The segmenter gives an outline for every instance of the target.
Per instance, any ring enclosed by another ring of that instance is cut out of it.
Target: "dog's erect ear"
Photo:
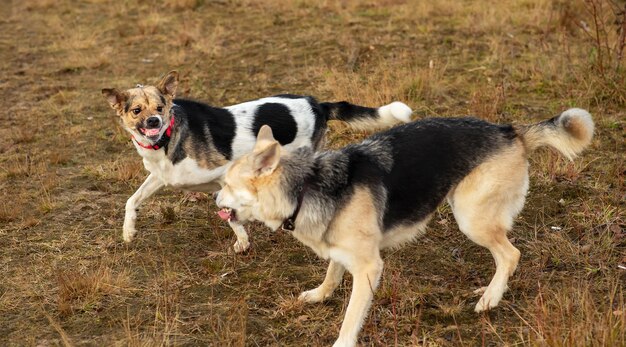
[[[268,125],[263,125],[260,129],[257,135],[257,138],[256,143],[254,149],[257,150],[263,148],[269,144],[276,142],[276,141],[273,136],[273,133],[271,129]]]
[[[103,95],[106,99],[107,100],[111,107],[117,111],[121,111],[122,107],[122,104],[127,98],[126,94],[119,91],[116,89],[106,88],[101,91]]]
[[[157,88],[164,94],[172,98],[175,98],[176,90],[178,85],[178,81],[179,75],[177,71],[170,71],[165,75],[157,85]]]
[[[280,160],[280,144],[275,141],[264,148],[258,151],[253,152],[251,159],[253,167],[254,172],[257,177],[264,176],[272,173],[276,168]]]

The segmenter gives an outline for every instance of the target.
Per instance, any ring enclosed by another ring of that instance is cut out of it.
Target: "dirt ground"
[[[249,226],[253,249],[239,256],[229,250],[236,239],[228,227],[215,216],[216,208],[207,195],[164,189],[140,210],[136,241],[126,245],[121,239],[124,204],[146,175],[137,152],[99,91],[106,87],[129,88],[138,83],[155,83],[160,75],[176,68],[181,74],[180,95],[222,106],[279,93],[311,94],[322,100],[345,100],[372,107],[398,99],[412,106],[416,118],[470,114],[495,122],[521,124],[544,120],[572,106],[590,109],[597,125],[592,147],[572,163],[547,149],[531,156],[531,186],[525,208],[509,236],[523,256],[500,306],[486,314],[474,314],[475,289],[488,283],[495,269],[490,253],[466,239],[459,231],[447,205],[440,207],[425,237],[401,249],[384,252],[385,268],[382,283],[358,341],[363,346],[517,345],[626,346],[626,229],[625,205],[626,89],[621,31],[624,15],[613,10],[625,2],[604,0],[442,1],[182,0],[69,1],[35,0],[4,3],[0,12],[0,198],[0,346],[114,345],[328,346],[336,339],[350,291],[349,274],[333,297],[323,304],[303,305],[294,300],[300,292],[320,284],[327,264],[285,232],[271,232],[259,225]],[[367,136],[333,122],[327,146],[335,148]]]

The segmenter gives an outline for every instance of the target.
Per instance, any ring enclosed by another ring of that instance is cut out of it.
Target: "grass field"
[[[124,204],[146,175],[138,155],[99,90],[106,87],[129,88],[138,83],[155,83],[160,75],[175,68],[181,73],[180,95],[223,106],[277,93],[311,94],[322,100],[346,100],[371,107],[399,99],[416,110],[416,118],[472,114],[491,121],[521,124],[547,119],[572,106],[590,109],[596,123],[595,140],[582,157],[571,163],[549,150],[540,150],[531,157],[531,185],[526,206],[509,237],[523,254],[501,306],[483,315],[472,312],[478,297],[471,291],[488,283],[495,269],[490,252],[471,243],[459,231],[447,206],[440,207],[425,238],[400,250],[385,252],[383,280],[358,342],[363,346],[516,345],[626,346],[626,269],[626,190],[626,78],[621,31],[624,16],[613,11],[614,4],[624,8],[624,1],[592,0],[455,1],[169,0],[160,1],[34,0],[2,4],[0,23],[0,197],[0,346],[112,345],[329,346],[337,335],[350,291],[350,275],[329,302],[302,306],[294,298],[322,281],[326,264],[288,234],[250,225],[252,250],[240,256],[229,251],[235,236],[215,215],[216,208],[206,194],[192,195],[166,188],[146,204],[139,213],[137,241],[126,245],[121,238]],[[331,123],[328,147],[338,147],[368,135]]]

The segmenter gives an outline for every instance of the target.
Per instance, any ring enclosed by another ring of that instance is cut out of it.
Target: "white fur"
[[[530,151],[542,146],[549,146],[557,150],[571,161],[582,152],[590,143],[593,137],[594,125],[591,115],[585,110],[577,108],[573,108],[565,111],[555,120],[555,127],[547,126],[541,123],[527,127],[526,131],[523,135],[527,147]]]
[[[594,123],[589,112],[583,109],[577,108],[572,108],[563,112],[558,119],[557,122],[559,129],[565,129],[565,125],[564,123],[572,121],[581,123],[586,133],[582,138],[573,138],[575,137],[564,135],[558,137],[552,145],[564,154],[568,159],[572,160],[585,148],[586,148],[591,141],[594,130]],[[553,138],[547,138],[550,140]],[[563,142],[562,144],[558,142]]]
[[[229,164],[210,170],[201,168],[196,161],[188,157],[174,165],[165,154],[164,149],[154,150],[144,148],[133,142],[138,152],[142,156],[145,168],[151,173],[146,180],[127,202],[123,231],[123,237],[126,242],[130,242],[136,232],[135,223],[137,215],[136,210],[143,202],[161,188],[167,186],[194,191],[214,192],[221,188],[221,179]],[[256,141],[252,128],[256,111],[259,106],[268,102],[279,103],[288,107],[297,125],[297,132],[295,140],[282,148],[290,150],[305,146],[312,147],[311,140],[315,125],[315,116],[307,100],[303,99],[292,99],[270,97],[226,107],[233,115],[236,125],[236,132],[233,142],[233,160],[251,151]],[[238,238],[234,246],[235,252],[242,252],[250,246],[247,234],[241,224],[229,223]],[[138,139],[143,139],[143,135],[138,133],[133,129],[127,129]],[[168,126],[162,125],[161,136],[166,130]]]
[[[220,189],[219,180],[227,168],[228,164],[212,170],[201,169],[194,160],[190,158],[186,158],[174,165],[165,154],[164,149],[155,150],[143,148],[133,142],[138,152],[143,158],[144,167],[151,173],[140,187],[128,200],[126,204],[125,215],[123,230],[123,237],[126,242],[130,242],[136,232],[135,223],[137,215],[136,211],[143,202],[161,188],[165,186],[169,186],[196,191],[201,191],[212,192]],[[234,230],[239,237],[238,230]],[[245,240],[239,243],[245,244]]]
[[[240,224],[236,222],[229,221],[230,226],[236,234],[237,240],[233,246],[235,252],[238,253],[242,252],[248,249],[250,245],[249,239],[244,227]]]
[[[400,121],[405,123],[410,121],[410,119],[412,112],[411,108],[405,104],[397,101],[381,107],[377,109],[382,121],[390,125],[396,124]]]
[[[237,127],[236,134],[233,140],[233,160],[251,151],[254,146],[256,139],[253,129],[254,116],[258,107],[267,103],[280,103],[288,108],[297,125],[297,133],[294,141],[283,147],[287,150],[292,150],[304,146],[311,147],[312,144],[310,140],[314,131],[315,125],[315,117],[308,101],[304,98],[296,99],[292,99],[272,97],[268,97],[231,106],[224,107],[233,114]]]
[[[130,242],[135,232],[136,210],[143,202],[161,188],[167,186],[194,191],[212,192],[221,189],[223,175],[230,164],[225,165],[211,170],[201,168],[196,161],[190,158],[186,158],[179,163],[173,164],[165,154],[164,149],[154,150],[144,148],[133,142],[138,152],[142,156],[145,168],[151,173],[146,180],[133,196],[127,201],[124,223],[124,240]],[[253,132],[253,125],[257,109],[262,105],[268,103],[278,103],[287,107],[297,126],[297,132],[293,142],[282,147],[286,152],[301,147],[312,147],[311,139],[315,129],[316,117],[308,101],[303,98],[293,99],[274,97],[269,97],[225,107],[233,116],[236,126],[236,131],[232,144],[232,161],[253,150],[257,138]],[[393,125],[402,122],[409,122],[412,111],[408,106],[400,102],[394,102],[377,109],[381,119],[374,119],[355,123],[357,128],[370,129]],[[237,241],[234,245],[235,252],[241,252],[249,248],[249,240],[244,228],[240,223],[230,223],[237,237]],[[134,129],[126,129],[139,141],[146,145],[144,137]],[[275,229],[280,226],[281,221],[276,221],[268,224]],[[167,130],[168,124],[162,124],[161,135]],[[325,258],[329,257],[326,252]]]
[[[379,107],[377,111],[380,118],[375,119],[373,118],[366,118],[351,121],[348,125],[353,128],[361,130],[368,130],[393,126],[399,123],[406,123],[411,121],[412,109],[404,103],[396,101],[384,106]]]
[[[402,225],[398,226],[386,231],[383,236],[383,239],[380,246],[381,249],[392,248],[396,249],[424,235],[425,234],[427,225],[431,217],[428,217],[423,220],[416,223],[412,225]]]

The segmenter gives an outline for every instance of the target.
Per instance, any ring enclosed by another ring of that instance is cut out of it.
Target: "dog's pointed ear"
[[[111,107],[118,112],[122,110],[122,104],[127,100],[127,95],[113,88],[104,88],[101,92]]]
[[[273,142],[263,148],[259,150],[255,150],[252,155],[251,159],[253,167],[254,172],[257,177],[268,175],[274,172],[280,161],[280,155],[281,151],[280,144],[274,140]]]
[[[178,84],[179,76],[178,72],[174,70],[167,73],[160,81],[157,85],[157,88],[164,94],[172,98],[175,98],[176,91]]]
[[[264,147],[271,143],[276,142],[275,138],[273,137],[273,133],[271,129],[268,125],[263,125],[258,132],[255,147],[255,149],[259,149]]]

